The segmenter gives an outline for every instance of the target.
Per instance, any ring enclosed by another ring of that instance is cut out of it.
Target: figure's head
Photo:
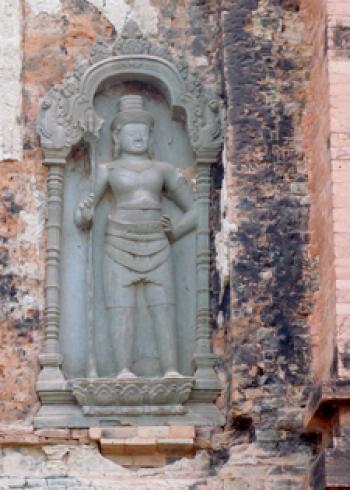
[[[117,134],[118,141],[121,153],[122,152],[139,155],[147,153],[149,146],[150,134],[150,130],[149,126],[144,123],[127,123],[121,127]]]
[[[138,95],[130,95],[121,97],[120,102],[120,111],[117,115],[112,124],[112,132],[114,144],[114,157],[117,158],[121,152],[137,155],[142,155],[147,153],[151,157],[152,149],[151,138],[154,121],[151,114],[143,110],[143,104],[142,97]]]

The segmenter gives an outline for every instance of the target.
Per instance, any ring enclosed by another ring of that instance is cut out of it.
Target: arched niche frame
[[[106,418],[100,413],[91,415],[77,404],[77,399],[84,397],[83,389],[89,390],[88,379],[79,388],[78,396],[71,384],[65,377],[62,370],[63,358],[60,347],[61,315],[61,274],[62,228],[65,166],[73,147],[85,139],[92,147],[98,139],[104,122],[95,111],[94,100],[98,88],[109,79],[125,82],[142,82],[152,85],[165,97],[174,118],[185,114],[187,132],[195,158],[196,170],[196,204],[198,211],[198,225],[196,233],[197,291],[192,292],[196,297],[196,317],[195,350],[193,354],[193,381],[185,410],[167,412],[162,408],[167,420],[180,419],[187,422],[221,425],[222,417],[213,403],[220,390],[214,368],[216,357],[212,351],[210,330],[209,263],[209,211],[210,169],[217,161],[222,145],[222,118],[219,100],[204,87],[196,76],[190,73],[183,59],[176,63],[170,60],[168,55],[158,51],[154,54],[150,45],[129,33],[117,47],[109,47],[99,39],[93,50],[92,63],[79,59],[74,73],[67,74],[62,85],[53,87],[41,103],[38,121],[38,131],[44,156],[43,164],[48,167],[48,215],[47,230],[45,336],[43,351],[40,356],[41,370],[37,383],[37,389],[41,402],[41,407],[35,421],[37,426],[69,427],[78,426],[85,427],[115,420],[116,416]],[[129,415],[126,410],[119,412],[118,420],[125,418],[142,423],[142,412]],[[157,411],[147,413],[155,424],[164,420]]]

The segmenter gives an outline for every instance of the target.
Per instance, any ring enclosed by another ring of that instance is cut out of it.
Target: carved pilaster
[[[192,399],[196,401],[212,401],[217,396],[219,389],[219,384],[214,369],[216,357],[212,352],[210,325],[210,256],[209,223],[210,185],[210,172],[211,166],[216,160],[217,152],[213,155],[207,152],[197,153],[197,191],[196,189],[198,216],[197,243],[197,307],[196,348],[194,356],[195,370],[195,388]]]
[[[64,167],[69,149],[65,148],[61,150],[51,149],[45,150],[44,165],[48,166],[47,190],[48,194],[48,216],[47,225],[46,270],[45,295],[45,338],[43,351],[39,357],[42,369],[37,382],[37,389],[43,405],[59,403],[64,403],[68,396],[66,383],[61,368],[63,358],[60,352],[59,336],[60,320],[60,277],[61,243],[64,178]]]

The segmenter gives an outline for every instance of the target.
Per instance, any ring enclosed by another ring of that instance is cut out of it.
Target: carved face
[[[144,123],[127,123],[121,127],[118,137],[120,148],[122,152],[139,155],[143,154],[147,152],[149,148],[150,136],[150,130],[148,126]]]

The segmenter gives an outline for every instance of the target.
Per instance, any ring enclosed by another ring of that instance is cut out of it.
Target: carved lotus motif
[[[158,404],[165,404],[170,397],[172,391],[170,387],[167,387],[161,384],[157,384],[150,389],[149,396],[153,403]],[[176,389],[176,384],[175,386],[175,391]]]
[[[127,386],[121,391],[121,399],[123,400],[123,404],[130,405],[137,405],[142,404],[143,397],[142,388],[134,384],[131,384]]]
[[[117,406],[124,407],[157,406],[166,406],[183,404],[188,400],[193,386],[193,378],[187,377],[179,378],[137,378],[132,380],[104,379],[79,379],[71,381],[71,385],[73,393],[80,405],[88,411],[93,407],[108,407]]]
[[[77,399],[81,405],[84,405],[88,403],[88,399],[89,399],[88,395],[88,391],[86,387],[76,386],[74,392],[74,394]]]
[[[102,404],[109,405],[113,404],[115,400],[115,394],[113,391],[113,387],[107,384],[103,384],[99,386],[96,389],[95,393],[94,393],[96,400],[99,400]]]
[[[186,402],[188,400],[189,394],[189,389],[188,385],[182,385],[184,386],[180,386],[176,393],[177,397],[177,402],[181,404]]]

